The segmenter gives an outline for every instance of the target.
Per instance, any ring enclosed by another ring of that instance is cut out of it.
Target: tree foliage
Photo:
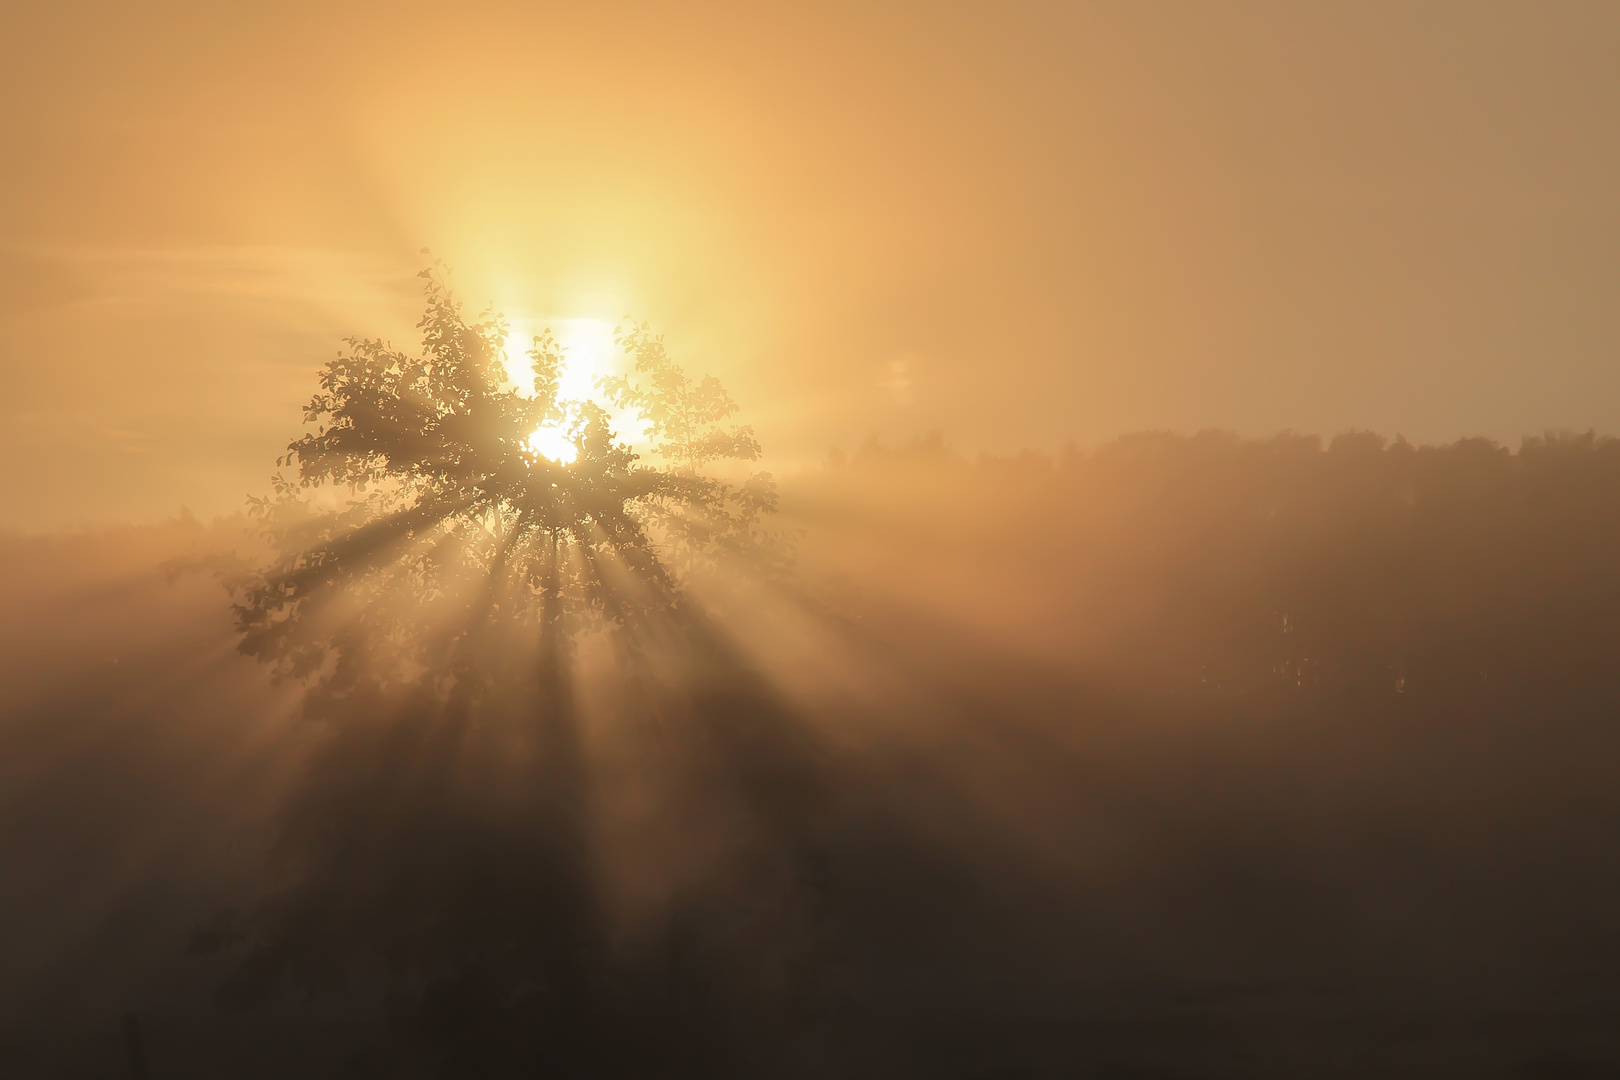
[[[242,583],[236,610],[245,651],[274,665],[281,676],[322,678],[329,690],[341,690],[363,674],[393,684],[435,677],[464,657],[473,637],[495,625],[537,630],[556,646],[585,627],[627,627],[684,605],[679,573],[704,560],[767,550],[761,522],[776,506],[770,474],[752,473],[739,484],[708,475],[703,468],[723,459],[757,460],[760,448],[750,429],[715,426],[737,408],[716,379],[689,380],[643,324],[617,336],[643,377],[604,380],[608,400],[640,413],[663,463],[646,463],[616,436],[601,405],[558,397],[564,352],[548,330],[528,348],[533,394],[508,386],[504,362],[508,324],[491,310],[469,319],[438,266],[422,272],[427,299],[420,354],[410,354],[380,340],[356,338],[323,369],[304,419],[314,429],[291,442],[273,481],[275,496],[254,502],[277,554],[269,566]],[[551,460],[530,447],[530,435],[544,425],[564,428],[577,453],[571,464]]]
[[[694,381],[668,355],[662,335],[654,335],[645,323],[633,323],[615,333],[615,341],[633,361],[634,373],[600,379],[600,388],[612,405],[636,410],[652,443],[652,451],[688,482],[702,478],[704,468],[719,461],[756,461],[762,451],[750,425],[722,426],[739,408],[713,375]],[[764,520],[777,509],[776,490],[769,473],[751,473],[742,483],[735,485],[706,481],[693,491],[700,497],[685,505],[667,499],[656,504],[653,516],[682,569],[707,568],[739,558],[780,568],[785,552],[785,536],[762,528]]]

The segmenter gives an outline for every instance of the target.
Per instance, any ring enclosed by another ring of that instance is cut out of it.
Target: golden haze
[[[896,442],[936,429],[965,451],[1092,446],[1128,430],[1221,427],[1249,435],[1367,427],[1425,442],[1483,433],[1506,441],[1549,427],[1614,429],[1620,394],[1614,361],[1620,17],[1611,5],[853,5],[780,6],[283,4],[249,8],[170,2],[134,7],[13,4],[0,19],[0,186],[0,363],[7,375],[0,449],[13,463],[0,522],[22,528],[235,510],[296,426],[312,373],[347,333],[410,340],[422,246],[447,259],[468,302],[529,318],[650,319],[689,367],[721,376],[747,412],[779,473],[875,435]]]

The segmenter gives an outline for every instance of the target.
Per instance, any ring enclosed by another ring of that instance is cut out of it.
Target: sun
[[[571,465],[577,456],[578,451],[565,429],[555,426],[545,426],[535,430],[528,439],[528,447],[537,454],[563,465]]]
[[[533,336],[549,326],[564,351],[557,391],[562,401],[593,401],[607,408],[596,387],[598,379],[619,373],[620,350],[614,341],[614,327],[604,320],[591,317],[512,318],[506,353],[508,376],[521,388],[530,387],[532,378],[526,353]],[[573,463],[578,452],[565,426],[543,426],[532,433],[528,441],[530,448],[545,457],[564,465]],[[642,436],[640,426],[634,416],[622,414],[608,408],[616,434],[623,441],[638,442]]]

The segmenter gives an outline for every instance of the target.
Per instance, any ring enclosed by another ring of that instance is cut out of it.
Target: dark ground
[[[440,771],[404,718],[344,738],[297,718],[297,696],[235,653],[222,595],[205,574],[166,579],[164,560],[233,543],[229,527],[173,526],[73,538],[5,540],[0,601],[0,1077],[129,1077],[124,1014],[137,1015],[149,1078],[294,1076],[1575,1077],[1620,1075],[1620,448],[1590,439],[1532,443],[1516,455],[1475,443],[1444,448],[1164,438],[1132,439],[1080,460],[965,464],[927,446],[864,457],[786,488],[788,514],[805,526],[799,586],[716,609],[729,637],[732,674],[640,699],[588,678],[580,691],[604,733],[586,738],[593,797],[590,911],[561,907],[554,807],[482,797],[521,777],[500,737],[472,733],[457,770]],[[289,967],[250,1008],[221,1005],[248,948],[190,949],[222,909],[251,911],[276,894],[325,928],[289,937],[288,955],[343,955],[333,979]],[[388,744],[411,769],[371,768]],[[266,856],[293,834],[291,868]]]

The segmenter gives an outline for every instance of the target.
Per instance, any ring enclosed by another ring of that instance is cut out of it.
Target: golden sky
[[[0,401],[0,527],[33,528],[237,509],[293,434],[315,370],[349,333],[411,340],[423,246],[448,261],[469,304],[493,301],[522,325],[635,316],[665,331],[678,360],[724,379],[779,469],[799,468],[875,434],[894,441],[935,430],[966,451],[1090,446],[1129,430],[1222,427],[1248,435],[1369,428],[1419,441],[1483,434],[1507,441],[1550,427],[1620,429],[1620,5],[1595,3],[811,4],[252,4],[6,4],[0,22]]]

